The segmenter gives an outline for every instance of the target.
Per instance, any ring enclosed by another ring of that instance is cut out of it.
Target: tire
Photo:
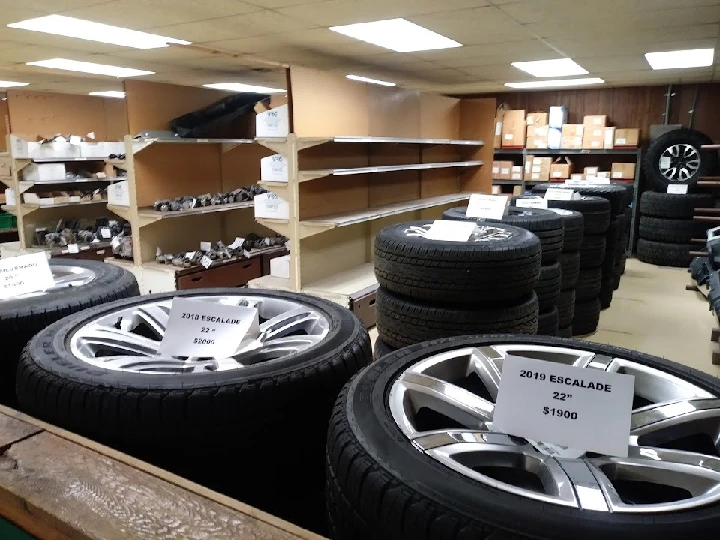
[[[614,290],[614,280],[611,276],[609,279],[604,279],[602,280],[599,298],[601,305],[601,310],[609,308],[611,304],[613,298]]]
[[[572,336],[572,329],[571,325],[566,327],[561,327],[558,329],[557,336],[561,338],[571,338]]]
[[[608,243],[614,243],[620,240],[622,230],[621,228],[623,224],[616,218],[610,220],[606,233],[606,238]]]
[[[579,275],[575,289],[576,301],[593,300],[591,299],[597,298],[600,293],[602,274],[600,268],[590,268],[588,269],[581,269]]]
[[[573,336],[582,336],[594,333],[597,329],[599,322],[601,307],[600,299],[596,298],[595,299],[582,301],[576,301],[575,306],[575,311],[572,323]]]
[[[579,252],[580,254],[580,269],[593,268],[601,266],[605,256],[606,246],[606,239],[604,235],[586,235],[583,240],[583,243]]]
[[[606,185],[572,186],[568,188],[581,195],[586,196],[601,197],[609,201],[611,215],[616,216],[623,213],[626,205],[627,190],[623,187],[610,184]],[[563,188],[566,186],[553,184],[548,185],[542,184],[537,184],[532,189],[533,193],[537,193],[544,194],[548,188]]]
[[[556,336],[559,326],[559,316],[557,307],[553,307],[551,310],[541,313],[538,318],[538,326],[537,335]]]
[[[688,253],[697,247],[692,244],[665,243],[647,240],[640,238],[637,244],[637,258],[643,262],[660,266],[688,268],[694,257]]]
[[[307,524],[308,507],[322,491],[322,452],[331,405],[345,382],[372,359],[369,335],[357,317],[336,303],[290,292],[234,288],[177,291],[108,303],[60,320],[39,333],[26,347],[18,368],[17,387],[21,410],[55,425],[115,447],[251,504],[274,514]],[[291,355],[235,369],[164,375],[112,370],[80,360],[70,349],[69,342],[80,327],[102,316],[112,316],[148,302],[200,296],[238,296],[301,304],[324,318],[328,334],[316,345]],[[272,430],[282,425],[283,435],[304,442],[290,454],[283,445],[267,445]],[[238,474],[233,473],[231,463],[252,462],[253,467]],[[281,491],[276,487],[291,475],[299,485],[285,485]],[[319,521],[323,518],[323,508],[316,508]]]
[[[472,304],[516,299],[526,297],[533,291],[538,282],[541,263],[541,241],[532,233],[520,228],[502,224],[477,227],[469,242],[454,242],[431,240],[418,236],[408,236],[405,231],[427,230],[432,221],[416,221],[386,227],[379,232],[375,239],[375,274],[380,285],[399,295],[424,301],[456,304]]]
[[[483,223],[501,223],[525,229],[533,233],[541,240],[542,264],[551,264],[555,262],[563,249],[564,227],[562,218],[555,213],[544,209],[509,207],[507,215],[498,220],[493,219],[471,218],[466,216],[467,206],[448,209],[442,215],[442,219],[451,220],[476,221]]]
[[[577,282],[578,274],[580,270],[580,253],[577,251],[569,253],[563,253],[561,256],[559,261],[561,266],[562,275],[561,290],[573,289]]]
[[[609,226],[610,218],[610,202],[600,197],[587,196],[583,196],[579,199],[573,200],[554,200],[548,201],[548,206],[554,208],[559,208],[578,211],[583,215],[584,221],[584,235],[589,235],[604,234]]]
[[[574,307],[576,299],[576,291],[572,289],[570,290],[562,291],[558,299],[557,305],[559,317],[559,327],[566,327],[571,324],[574,316]]]
[[[514,303],[507,303],[485,306],[442,307],[434,305],[429,305],[403,298],[380,287],[377,292],[376,300],[377,326],[378,334],[387,345],[396,349],[433,339],[463,335],[507,333],[518,334],[534,334],[538,329],[538,300],[534,293]]]
[[[618,290],[620,286],[621,280],[621,274],[617,274],[613,276],[613,288],[614,290]]]
[[[578,250],[582,242],[584,231],[584,220],[583,216],[580,212],[558,208],[550,208],[548,209],[559,214],[563,219],[565,229],[563,247],[563,252],[573,252]]]
[[[600,267],[603,275],[605,278],[610,277],[614,274],[616,264],[619,262],[623,251],[621,243],[616,240],[613,244],[608,243],[607,246],[605,256]]]
[[[378,336],[375,342],[373,349],[373,356],[375,360],[379,359],[394,351],[395,349],[391,347],[386,343],[382,339],[382,338]]]
[[[690,243],[689,241],[694,238],[700,238],[705,239],[707,228],[706,222],[700,222],[692,220],[685,220],[667,219],[644,216],[641,215],[639,225],[639,237],[648,240],[675,243]]]
[[[590,511],[535,499],[502,489],[500,485],[517,480],[507,475],[494,485],[471,477],[435,458],[420,445],[424,437],[428,448],[431,442],[424,433],[432,429],[430,418],[424,423],[401,428],[389,399],[398,380],[411,367],[460,350],[496,351],[493,345],[508,343],[519,350],[528,345],[588,351],[588,356],[604,360],[626,358],[639,365],[636,373],[659,370],[681,379],[678,384],[691,384],[714,396],[720,392],[720,384],[710,376],[666,360],[641,353],[597,343],[540,336],[468,336],[449,340],[440,340],[410,347],[387,356],[365,369],[344,388],[333,408],[326,448],[327,502],[332,539],[339,540],[604,540],[610,539],[661,540],[711,539],[716,537],[720,519],[717,502],[664,512],[633,512]],[[432,439],[439,451],[444,444],[442,435],[454,428],[459,437],[466,434],[468,442],[479,430],[466,419],[464,423],[448,421],[440,412],[437,419],[439,439]],[[467,391],[470,378],[452,379],[443,368],[440,379],[450,379],[454,393]],[[421,406],[432,401],[408,399],[409,416],[415,416]],[[475,467],[473,448],[469,443],[467,466]],[[497,462],[501,464],[503,446],[498,443]],[[477,386],[471,392],[489,401]],[[703,454],[690,454],[698,462]],[[499,474],[494,469],[489,465],[489,474]],[[646,402],[639,394],[637,401]],[[651,454],[641,459],[653,459]]]
[[[669,184],[687,184],[691,192],[699,177],[711,175],[717,168],[718,160],[717,151],[700,151],[700,146],[713,143],[711,138],[702,133],[691,129],[681,128],[664,133],[650,144],[644,158],[644,168],[646,176],[656,187],[660,191],[665,192]],[[680,153],[692,153],[691,159],[700,161],[695,170],[686,169],[682,179],[665,177],[661,169],[661,161],[664,157],[670,158],[669,149],[679,146]]]
[[[639,207],[641,215],[672,219],[692,219],[696,208],[711,208],[715,206],[715,199],[713,195],[701,193],[677,194],[672,194],[650,191],[646,191],[641,194]]]
[[[561,288],[562,273],[560,263],[558,262],[550,265],[542,265],[538,284],[535,290],[538,298],[539,310],[542,312],[549,310],[556,304]]]
[[[95,278],[88,283],[68,288],[53,289],[42,295],[18,297],[0,302],[0,337],[2,341],[4,361],[0,366],[0,402],[10,405],[15,404],[15,373],[22,350],[34,335],[54,322],[66,316],[84,309],[120,299],[139,295],[138,285],[132,273],[118,266],[95,261],[63,259],[50,259],[49,263],[52,271],[66,273],[62,270],[74,268],[94,272]]]

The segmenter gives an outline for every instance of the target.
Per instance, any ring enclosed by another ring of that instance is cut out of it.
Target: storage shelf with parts
[[[372,247],[375,234],[384,227],[393,223],[423,219],[438,219],[444,210],[469,197],[472,192],[491,192],[491,169],[483,164],[492,160],[492,149],[482,142],[493,138],[494,99],[458,99],[395,88],[378,87],[301,67],[289,67],[289,107],[277,113],[286,115],[282,128],[259,124],[257,142],[275,153],[263,165],[259,184],[273,194],[255,203],[255,217],[259,223],[289,238],[290,252],[289,275],[266,276],[250,281],[250,287],[303,291],[333,300],[350,308],[361,303],[377,286],[372,269]]]

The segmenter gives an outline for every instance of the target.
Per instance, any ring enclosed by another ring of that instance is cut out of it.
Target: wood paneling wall
[[[557,90],[553,91],[521,92],[494,94],[498,104],[507,103],[512,109],[524,109],[528,111],[547,111],[551,105],[566,105],[569,113],[569,123],[582,123],[583,116],[595,114],[608,114],[610,124],[619,127],[640,127],[643,139],[647,137],[650,125],[663,123],[663,116],[668,85],[631,87]],[[693,128],[704,132],[716,141],[720,140],[720,83],[708,83],[697,85],[672,85],[673,92],[668,123],[688,125],[690,111],[696,89],[698,87],[698,96],[693,121]]]
[[[8,111],[7,100],[0,100],[0,152],[6,151],[7,137],[10,123],[9,122],[9,115]]]

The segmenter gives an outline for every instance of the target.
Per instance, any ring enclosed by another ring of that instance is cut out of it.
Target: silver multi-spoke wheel
[[[50,268],[55,283],[53,287],[43,290],[12,297],[12,300],[16,300],[45,295],[50,292],[58,291],[63,289],[82,286],[90,283],[96,279],[96,274],[92,269],[78,266],[60,265],[51,265]]]
[[[624,513],[656,513],[686,510],[718,502],[720,498],[720,402],[718,396],[672,374],[622,357],[604,355],[581,349],[518,343],[509,343],[456,349],[427,357],[405,369],[392,385],[389,397],[390,413],[400,429],[418,450],[466,477],[501,490],[532,499],[578,509]],[[493,412],[506,353],[589,369],[631,374],[636,378],[628,458],[622,458],[593,454],[499,433],[493,429]]]
[[[239,369],[251,365],[283,358],[308,349],[323,341],[329,332],[330,324],[328,318],[316,310],[293,300],[255,295],[242,295],[239,291],[237,295],[225,295],[199,294],[195,296],[183,296],[188,299],[257,308],[260,322],[259,333],[246,336],[235,353],[226,358],[171,357],[158,351],[165,332],[173,298],[147,301],[102,314],[77,328],[70,337],[69,345],[71,353],[78,359],[91,365],[111,370],[151,374],[188,374]]]
[[[676,144],[669,147],[662,152],[659,162],[659,169],[661,174],[668,180],[678,182],[686,182],[690,179],[695,176],[700,167],[701,161],[699,151],[693,146],[689,144]]]

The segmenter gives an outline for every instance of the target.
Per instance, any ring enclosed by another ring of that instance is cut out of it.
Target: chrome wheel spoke
[[[95,277],[95,273],[90,270],[82,268],[83,269],[78,268],[77,271],[71,271],[60,273],[52,273],[55,281],[56,287],[79,286],[92,281]]]
[[[665,442],[700,433],[709,435],[718,450],[720,450],[719,436],[720,428],[720,399],[704,399],[700,398],[662,402],[633,411],[631,419],[631,440],[637,441],[637,445],[645,445],[656,446]]]
[[[170,307],[158,305],[146,305],[137,308],[134,312],[135,317],[146,324],[154,333],[158,339],[162,339],[166,330],[169,317]]]
[[[128,331],[111,327],[97,325],[93,328],[87,330],[83,336],[84,345],[97,352],[123,353],[133,355],[157,356],[160,342],[142,336]]]
[[[301,330],[303,330],[316,324],[320,321],[318,314],[308,309],[302,308],[298,308],[294,310],[280,314],[266,321],[260,325],[260,339],[265,342],[284,335]]]

